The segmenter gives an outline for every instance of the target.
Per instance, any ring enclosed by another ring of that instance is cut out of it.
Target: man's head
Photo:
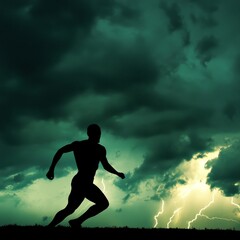
[[[87,129],[87,134],[90,140],[97,143],[100,141],[101,133],[101,127],[100,129],[99,125],[95,124],[90,124]]]

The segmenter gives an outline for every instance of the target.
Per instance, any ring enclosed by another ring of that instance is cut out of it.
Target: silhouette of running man
[[[81,227],[81,224],[86,220],[98,214],[106,209],[109,205],[109,201],[104,194],[94,183],[94,177],[98,168],[99,162],[100,162],[105,170],[120,177],[120,178],[124,179],[125,177],[124,173],[119,172],[112,167],[109,163],[106,156],[106,151],[105,147],[99,144],[100,139],[101,135],[101,128],[96,124],[92,124],[88,126],[87,131],[88,139],[80,141],[75,141],[62,147],[56,152],[54,156],[51,164],[49,170],[46,175],[48,179],[53,180],[54,178],[54,170],[56,165],[64,153],[73,152],[78,170],[78,171],[71,181],[71,189],[70,193],[68,197],[68,202],[65,208],[56,213],[56,214],[52,220],[48,225],[49,227],[53,227],[62,222],[65,218],[71,214],[78,208],[85,198],[94,203],[88,210],[79,217],[75,219],[69,221],[69,224],[72,228]]]

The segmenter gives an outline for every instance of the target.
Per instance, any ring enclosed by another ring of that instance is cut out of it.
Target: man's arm
[[[104,169],[109,172],[118,176],[123,179],[125,178],[125,177],[124,173],[120,172],[119,172],[110,165],[106,157],[106,151],[104,148],[104,153],[101,159],[101,163],[102,163]]]
[[[46,175],[48,179],[53,180],[54,178],[54,170],[56,165],[62,156],[63,154],[68,152],[73,151],[73,147],[72,144],[67,144],[69,145],[66,145],[60,148],[55,154],[53,158],[52,162]]]

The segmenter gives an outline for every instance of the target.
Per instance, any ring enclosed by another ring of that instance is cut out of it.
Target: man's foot
[[[69,222],[68,222],[71,227],[72,228],[76,229],[77,228],[81,228],[81,223],[80,225],[79,221],[75,220],[69,220]]]

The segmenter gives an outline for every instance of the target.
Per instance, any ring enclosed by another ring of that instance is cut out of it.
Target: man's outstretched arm
[[[73,144],[70,144],[66,145],[59,149],[55,154],[53,158],[52,162],[46,175],[48,179],[53,180],[54,178],[54,171],[55,167],[60,159],[64,153],[69,152],[73,150],[72,145]]]
[[[103,166],[104,169],[109,172],[118,176],[123,179],[125,178],[125,177],[124,173],[120,172],[119,172],[114,168],[110,165],[106,157],[106,151],[103,157],[102,156],[101,162]]]
[[[108,161],[102,161],[102,164],[105,170],[120,177],[120,178],[124,179],[125,177],[124,173],[120,172],[119,172],[112,167],[109,163]]]

